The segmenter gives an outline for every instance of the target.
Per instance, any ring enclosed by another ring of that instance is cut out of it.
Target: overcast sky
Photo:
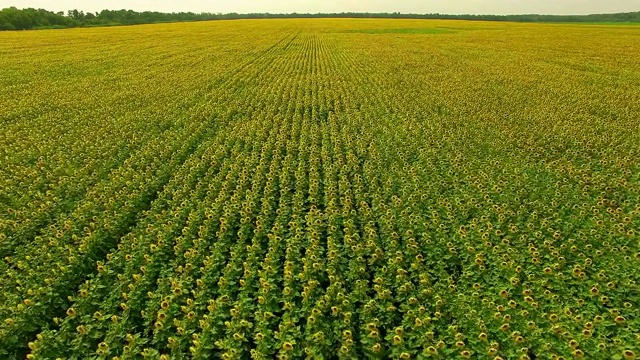
[[[482,14],[520,14],[527,13],[550,14],[583,14],[640,11],[640,0],[207,0],[181,0],[177,1],[161,0],[113,0],[109,1],[93,0],[0,0],[0,8],[15,6],[19,8],[32,7],[56,11],[74,9],[94,12],[104,9],[131,9],[139,11],[148,10],[168,12],[186,11],[201,12],[235,12],[242,13],[257,12],[286,13],[295,12],[369,12],[442,13],[459,14],[463,13]]]

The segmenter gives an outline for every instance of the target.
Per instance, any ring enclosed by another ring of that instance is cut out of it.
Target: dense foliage
[[[335,19],[210,22],[0,34],[0,358],[60,359],[344,358],[634,359],[640,351],[640,66],[636,27],[625,27],[398,20]]]
[[[0,30],[16,30],[94,26],[130,25],[169,22],[200,21],[207,20],[285,18],[369,18],[444,19],[497,21],[528,22],[640,22],[640,12],[582,15],[539,15],[535,14],[515,15],[460,15],[438,14],[366,13],[325,13],[311,14],[297,13],[281,14],[259,13],[244,14],[232,13],[223,14],[202,12],[198,13],[189,12],[165,13],[150,11],[138,12],[131,10],[104,10],[95,13],[73,10],[66,12],[53,12],[42,9],[27,8],[22,10],[12,7],[0,10]]]

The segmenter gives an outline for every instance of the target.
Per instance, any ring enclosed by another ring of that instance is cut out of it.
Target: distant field
[[[319,19],[311,20],[246,20],[0,33],[0,327],[0,358],[54,359],[176,359],[373,358],[634,359],[640,350],[640,28],[629,26],[589,26],[422,20]]]
[[[554,24],[565,25],[571,25],[569,24],[578,25],[598,25],[607,26],[611,25],[620,26],[636,26],[640,25],[640,22],[572,22],[568,23],[556,23]]]

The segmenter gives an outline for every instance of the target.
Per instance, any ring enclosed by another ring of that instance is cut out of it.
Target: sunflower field
[[[415,20],[334,19],[245,20],[0,33],[0,299],[0,359],[384,359],[640,359],[640,28],[632,26],[532,24]]]

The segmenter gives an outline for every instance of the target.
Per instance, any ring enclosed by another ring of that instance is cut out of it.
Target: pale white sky
[[[207,0],[182,0],[178,1],[160,0],[111,0],[107,1],[95,0],[0,0],[0,8],[15,6],[19,8],[32,7],[55,11],[73,9],[95,12],[104,9],[131,9],[139,11],[147,10],[167,12],[187,11],[200,12],[236,12],[240,13],[259,12],[283,13],[300,12],[367,12],[440,13],[459,14],[463,13],[482,14],[522,14],[527,13],[550,14],[580,14],[640,11],[640,0]]]

